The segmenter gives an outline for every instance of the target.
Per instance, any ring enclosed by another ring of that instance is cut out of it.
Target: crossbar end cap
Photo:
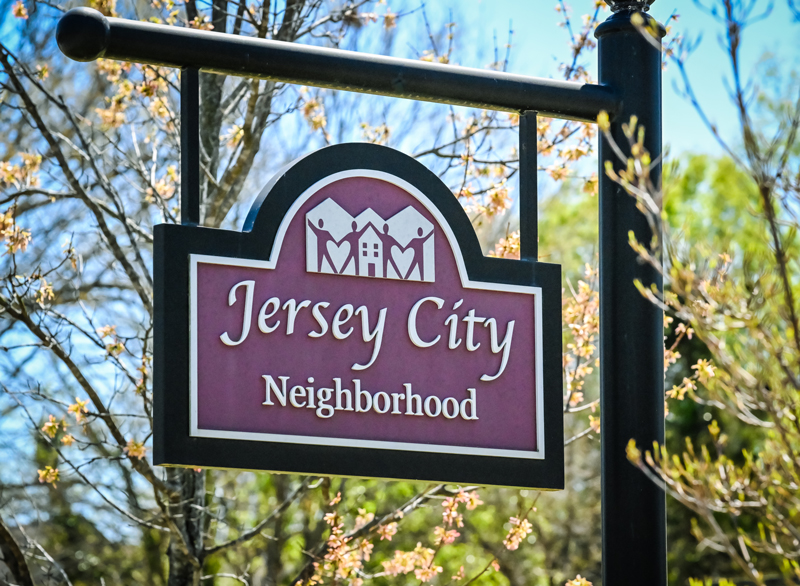
[[[640,11],[644,12],[648,11],[650,6],[656,0],[605,0],[605,2],[611,9],[614,13],[621,10],[636,11]]]
[[[106,17],[98,11],[90,8],[82,7],[69,10],[60,19],[57,26],[56,35],[57,44],[64,55],[76,61],[87,62],[95,60],[102,57],[107,49],[110,33],[110,26]]]

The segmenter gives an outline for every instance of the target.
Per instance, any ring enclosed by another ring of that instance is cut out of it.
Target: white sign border
[[[545,459],[543,397],[542,317],[541,288],[474,281],[469,279],[460,247],[448,223],[437,207],[421,192],[411,184],[389,173],[362,169],[353,169],[333,174],[317,182],[296,199],[284,217],[278,230],[269,260],[263,261],[206,255],[190,254],[190,437],[197,437],[356,448],[363,448],[531,459],[540,460]],[[201,263],[271,270],[275,268],[285,235],[291,222],[304,203],[313,195],[326,186],[341,179],[362,177],[378,179],[393,184],[414,196],[435,218],[446,236],[454,254],[463,288],[527,294],[534,295],[535,324],[536,421],[537,449],[533,451],[369,440],[203,429],[198,427],[197,324],[197,265]]]

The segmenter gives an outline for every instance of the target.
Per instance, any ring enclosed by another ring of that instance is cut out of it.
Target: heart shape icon
[[[400,278],[404,279],[408,278],[408,270],[414,258],[414,251],[411,247],[403,252],[398,246],[392,246],[391,251],[392,258],[396,266],[400,273]]]
[[[333,269],[338,275],[345,267],[343,266],[349,256],[350,250],[350,242],[345,241],[338,245],[334,242],[329,240],[326,245],[327,251],[334,265]]]

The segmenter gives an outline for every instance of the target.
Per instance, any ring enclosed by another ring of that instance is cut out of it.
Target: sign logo
[[[410,205],[390,218],[384,219],[371,208],[366,208],[354,218],[332,199],[328,198],[306,214],[306,244],[307,272],[313,272],[368,277],[434,282],[435,278],[434,243],[434,225]]]

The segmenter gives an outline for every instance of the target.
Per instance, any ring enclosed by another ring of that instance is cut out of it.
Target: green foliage
[[[690,586],[736,586],[735,582],[732,582],[724,578],[717,581],[708,578],[704,580],[697,579],[693,578],[689,578],[688,582]]]
[[[573,182],[565,182],[556,193],[541,202],[539,208],[539,247],[540,261],[561,264],[564,277],[574,282],[583,276],[585,263],[595,264],[599,250],[599,217],[598,196],[582,190]]]
[[[702,246],[703,250],[725,252],[742,262],[756,263],[758,259],[769,252],[768,232],[763,222],[758,216],[760,208],[757,189],[750,177],[731,158],[712,159],[705,155],[687,156],[665,179],[664,215],[677,240],[688,246]]]
[[[741,152],[728,149],[731,157],[712,162],[705,157],[690,157],[684,173],[667,188],[664,206],[669,231],[649,246],[631,242],[642,258],[664,274],[664,296],[651,295],[681,321],[674,327],[675,343],[666,350],[665,365],[676,364],[668,397],[679,402],[690,400],[701,408],[708,431],[693,429],[680,447],[678,437],[643,454],[632,440],[628,458],[697,516],[691,519],[691,532],[701,547],[723,554],[735,568],[726,569],[723,560],[712,560],[713,574],[738,572],[760,585],[776,575],[789,582],[798,579],[798,477],[792,456],[800,449],[800,384],[797,375],[800,358],[800,342],[797,300],[800,289],[797,229],[798,183],[797,132],[800,115],[796,105],[767,108],[773,119],[763,124],[759,107],[749,111],[744,89],[737,85],[735,95],[741,119],[743,146]],[[641,201],[662,196],[652,185],[641,195],[643,179],[639,171],[616,180]],[[691,361],[681,363],[676,342],[695,335],[706,348],[688,346]],[[729,27],[742,25],[735,19],[748,17],[737,8],[724,16]],[[738,43],[729,39],[733,67],[736,72]],[[677,414],[696,418],[697,409],[681,408]],[[662,220],[650,212],[651,226]]]

